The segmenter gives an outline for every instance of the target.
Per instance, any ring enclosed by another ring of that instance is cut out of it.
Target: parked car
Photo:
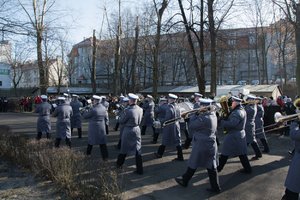
[[[258,85],[259,84],[259,80],[252,80],[251,83],[251,85]]]
[[[247,83],[247,81],[245,80],[241,80],[237,81],[237,84],[240,85],[246,85]]]

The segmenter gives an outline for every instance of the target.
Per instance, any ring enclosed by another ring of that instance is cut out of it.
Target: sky
[[[104,10],[104,6],[106,8],[108,15],[118,9],[118,4],[119,0],[60,0],[56,1],[60,9],[69,13],[66,20],[73,26],[70,30],[70,41],[77,43],[81,41],[85,38],[91,37],[93,33],[94,28],[98,33],[101,27]],[[121,2],[124,7],[134,7],[138,5],[142,4],[143,1],[151,1],[149,0],[122,0]]]

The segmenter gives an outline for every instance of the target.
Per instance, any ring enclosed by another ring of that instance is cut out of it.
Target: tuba
[[[224,118],[227,118],[228,117],[230,112],[229,110],[228,101],[228,97],[226,96],[222,96],[219,100],[220,106],[221,104],[221,109],[220,116]]]

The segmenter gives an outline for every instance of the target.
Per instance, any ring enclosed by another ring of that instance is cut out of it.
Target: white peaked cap
[[[246,99],[256,99],[257,97],[253,95],[249,94],[250,95],[247,95]]]
[[[195,98],[196,96],[201,97],[203,97],[203,95],[199,93],[194,93]]]
[[[242,99],[239,98],[235,96],[230,97],[233,99],[231,100],[238,102],[242,102]]]
[[[148,94],[147,97],[153,99],[153,96],[152,96]]]
[[[129,98],[127,97],[125,97],[121,100],[124,102],[125,102],[129,101]]]
[[[128,95],[129,99],[134,99],[135,100],[139,98],[138,96],[132,93],[129,93]]]
[[[72,94],[72,97],[80,97],[76,94]]]
[[[58,97],[58,100],[66,100],[66,98],[62,96]]]
[[[97,100],[101,100],[101,97],[97,95],[93,95],[92,98]]]
[[[199,99],[200,103],[209,104],[213,103],[213,101],[214,100],[210,99],[201,98]]]
[[[64,96],[68,97],[69,95],[67,93],[63,93]]]
[[[47,95],[41,95],[42,100],[43,99],[47,99],[48,98]]]
[[[168,95],[169,98],[177,99],[179,97],[177,95],[170,93]]]

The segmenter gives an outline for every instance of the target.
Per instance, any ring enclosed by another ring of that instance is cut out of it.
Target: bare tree
[[[300,56],[300,2],[295,0],[288,1],[286,0],[273,0],[273,3],[279,7],[281,11],[285,14],[286,17],[293,26],[295,31],[296,49],[297,66],[296,67],[296,82],[298,87],[297,88],[297,93],[300,94],[300,58],[299,60]]]

